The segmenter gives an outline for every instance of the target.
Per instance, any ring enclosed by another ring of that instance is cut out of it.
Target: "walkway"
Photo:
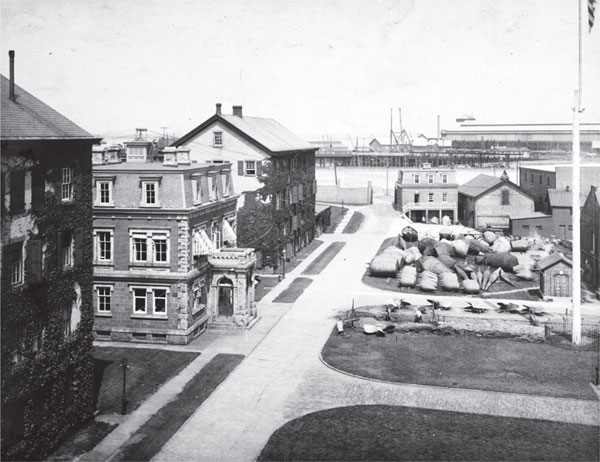
[[[360,283],[366,265],[387,233],[401,225],[388,204],[377,204],[360,210],[366,216],[359,234],[323,235],[319,238],[326,242],[309,258],[288,275],[287,282],[297,275],[331,242],[346,241],[346,245],[324,271],[314,281],[290,309],[271,302],[286,286],[280,283],[258,306],[261,314],[285,311],[276,321],[266,337],[258,342],[245,359],[204,403],[153,459],[158,461],[171,460],[241,461],[255,460],[273,432],[290,420],[312,412],[339,406],[362,404],[391,404],[435,409],[598,425],[599,406],[598,402],[482,391],[384,383],[354,377],[331,370],[320,361],[320,352],[330,333],[339,312],[350,308],[352,301],[358,306],[382,303],[398,293],[378,291]],[[263,319],[253,329],[260,328]],[[235,340],[230,338],[224,344]]]

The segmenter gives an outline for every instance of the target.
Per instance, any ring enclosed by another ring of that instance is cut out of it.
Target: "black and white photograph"
[[[1,460],[65,462],[478,461],[599,461],[600,453],[600,6],[593,0],[0,0],[1,321]]]

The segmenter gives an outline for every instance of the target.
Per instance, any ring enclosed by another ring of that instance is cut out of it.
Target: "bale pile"
[[[421,291],[432,292],[437,290],[452,291],[461,291],[466,294],[477,294],[483,291],[490,291],[498,280],[515,287],[508,274],[511,273],[524,280],[533,280],[535,276],[532,268],[520,265],[516,256],[512,255],[510,251],[527,251],[530,245],[526,239],[510,239],[487,230],[480,237],[464,236],[451,227],[442,228],[439,232],[439,236],[428,233],[419,237],[419,232],[408,225],[395,240],[394,245],[386,248],[371,261],[369,268],[371,275],[385,277],[395,275],[398,286],[410,288],[418,287]]]

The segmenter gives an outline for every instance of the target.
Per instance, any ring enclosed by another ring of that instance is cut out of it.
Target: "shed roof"
[[[93,136],[70,120],[43,102],[15,84],[15,101],[11,100],[9,96],[10,80],[4,76],[0,75],[1,100],[0,137],[4,140],[50,140],[83,139],[96,140],[100,138]]]
[[[568,265],[572,267],[572,261],[568,259],[561,253],[553,253],[543,258],[538,261],[538,265],[539,269],[543,271],[553,266],[561,261]]]
[[[551,207],[572,207],[572,190],[567,190],[549,189],[548,191],[549,203]],[[580,193],[580,203],[583,204],[587,196],[583,193]]]
[[[520,215],[509,215],[509,218],[512,220],[531,219],[538,218],[552,218],[552,215],[549,215],[542,212],[533,212],[529,213]]]

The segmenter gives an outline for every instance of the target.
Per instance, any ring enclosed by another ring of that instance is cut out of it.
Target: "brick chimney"
[[[10,67],[10,72],[9,77],[10,75],[9,88],[9,98],[11,101],[15,101],[15,88],[14,67],[14,63],[15,51],[10,49],[9,53]]]
[[[242,106],[240,105],[238,106],[234,106],[232,107],[233,113],[234,116],[243,117],[242,112]]]
[[[222,104],[220,103],[216,103],[216,113],[217,115],[221,115],[222,112],[221,111]]]

